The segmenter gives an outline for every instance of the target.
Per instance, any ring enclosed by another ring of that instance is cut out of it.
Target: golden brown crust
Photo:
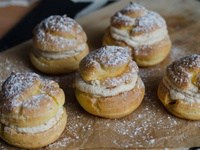
[[[145,33],[149,32],[149,33],[154,31],[161,27],[166,25],[165,22],[165,21],[158,13],[148,10],[144,7],[143,6],[136,3],[131,2],[130,4],[125,7],[121,10],[115,13],[111,18],[111,26],[124,30],[125,29],[129,29],[131,35],[141,35]]]
[[[145,89],[142,81],[139,77],[136,86],[132,90],[118,94],[118,95],[106,97],[97,97],[94,95],[83,92],[78,89],[76,89],[76,97],[82,107],[88,112],[95,115],[102,117],[114,119],[115,118],[120,118],[125,116],[133,112],[141,103],[144,96]]]
[[[67,115],[65,109],[61,119],[57,122],[58,123],[48,130],[43,132],[32,134],[24,133],[20,133],[10,128],[8,131],[1,123],[0,126],[0,134],[1,138],[5,140],[8,143],[14,146],[16,146],[22,148],[26,148],[30,149],[35,148],[40,148],[49,144],[57,140],[64,130],[66,125],[67,119]]]
[[[43,51],[54,52],[59,52],[69,50],[76,49],[78,45],[82,45],[82,44],[86,43],[87,38],[85,33],[80,25],[74,20],[70,18],[65,15],[64,16],[54,15],[56,16],[51,16],[47,18],[40,23],[36,26],[33,32],[33,42],[35,47]]]
[[[32,64],[39,70],[45,73],[54,74],[59,74],[71,72],[77,70],[80,61],[89,51],[88,46],[86,42],[87,38],[85,33],[81,26],[74,20],[70,18],[65,15],[64,16],[54,15],[56,16],[51,16],[47,18],[40,23],[36,26],[33,32],[33,43],[34,47],[31,52],[30,56]]]
[[[104,36],[103,41],[103,45],[115,45],[120,46],[127,47],[132,50],[132,54],[133,58],[136,62],[138,66],[146,67],[148,66],[152,66],[161,62],[166,58],[170,51],[171,47],[171,42],[168,36],[166,36],[163,40],[158,42],[151,45],[146,46],[146,45],[140,47],[140,49],[134,48],[127,44],[123,41],[117,40],[113,38],[112,37],[109,30],[107,30]]]
[[[168,35],[165,20],[158,14],[152,11],[148,10],[142,6],[135,3],[130,3],[128,6],[117,12],[112,16],[110,26],[105,32],[103,39],[103,45],[114,45],[126,47],[130,48],[133,54],[133,59],[137,62],[139,66],[151,66],[159,63],[164,60],[167,56],[171,48],[171,42]]]
[[[94,51],[87,55],[80,63],[80,73],[82,77],[85,81],[98,80],[102,80],[108,77],[112,77],[117,76],[121,74],[126,70],[131,59],[131,58],[128,52],[128,49],[120,47],[112,46],[105,46]]]
[[[42,72],[50,74],[61,74],[65,73],[72,72],[78,69],[79,65],[79,63],[89,52],[89,50],[87,46],[86,47],[83,51],[78,54],[74,56],[61,59],[47,59],[41,56],[40,57],[35,55],[35,54],[31,52],[30,54],[30,58],[32,63],[36,68]]]
[[[133,57],[136,62],[137,62],[138,66],[141,66],[146,67],[155,65],[163,61],[168,55],[170,51],[171,47],[171,41],[170,41],[168,36],[166,36],[163,40],[158,43],[156,43],[151,45],[145,46],[141,46],[141,47],[138,53],[138,51],[134,49],[133,52]]]
[[[32,126],[36,126],[45,122],[54,116],[57,112],[60,107],[64,104],[65,98],[63,90],[59,88],[59,86],[55,81],[42,80],[37,74],[33,73],[12,73],[10,77],[5,81],[2,87],[0,105],[0,122],[7,125],[10,124],[22,127]]]
[[[161,82],[158,88],[158,92],[157,93],[160,100],[168,111],[172,113],[172,114],[176,116],[184,119],[195,120],[200,120],[200,104],[198,103],[189,103],[180,99],[174,100],[173,101],[170,97],[170,93],[169,90],[162,81]]]
[[[192,54],[194,55],[191,55],[187,56],[175,61],[167,67],[165,77],[164,75],[163,79],[160,84],[158,90],[158,96],[161,101],[168,110],[173,114],[179,117],[192,120],[200,120],[200,115],[199,88],[200,82],[199,78],[200,66],[200,55]]]
[[[89,54],[81,61],[80,66],[80,74],[77,74],[75,83],[76,89],[76,97],[83,108],[90,113],[95,115],[107,118],[119,118],[129,114],[135,110],[140,104],[143,98],[144,94],[144,87],[143,83],[138,74],[138,66],[131,58],[129,49],[121,47],[115,46],[105,46],[94,51]]]
[[[170,79],[173,84],[179,88],[184,89],[188,89],[191,83],[198,87],[199,89],[200,85],[199,75],[200,69],[200,55],[198,55],[194,54],[194,55],[187,56],[182,58],[181,59],[174,62],[170,65],[167,67],[167,71],[166,73],[167,75]]]

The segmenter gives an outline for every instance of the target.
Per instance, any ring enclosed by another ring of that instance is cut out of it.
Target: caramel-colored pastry
[[[158,13],[148,10],[142,6],[138,4],[134,3],[130,3],[128,6],[119,11],[114,14],[111,19],[111,23],[104,36],[103,41],[103,45],[115,45],[127,47],[131,48],[133,58],[139,66],[151,66],[159,63],[164,60],[170,51],[171,47],[171,43],[170,39],[168,35],[167,26],[165,21]]]
[[[200,87],[200,55],[191,55],[180,59],[174,62],[170,65],[167,68],[166,73],[163,78],[159,86],[158,91],[158,96],[161,101],[166,108],[173,114],[178,117],[193,120],[200,120],[200,95],[199,91]]]
[[[33,32],[33,41],[34,47],[30,54],[31,61],[36,68],[41,71],[45,73],[54,74],[60,74],[74,71],[78,69],[79,63],[82,58],[87,55],[89,51],[87,43],[86,44],[87,39],[86,35],[81,26],[74,20],[70,18],[65,15],[61,16],[55,15],[57,16],[51,16],[47,18],[40,23],[36,26]]]
[[[138,73],[138,67],[131,57],[127,48],[120,47],[114,46],[106,46],[92,52],[85,57],[80,63],[80,72],[81,73],[77,74],[75,84],[76,90],[75,94],[78,101],[83,108],[88,112],[95,115],[107,118],[118,118],[123,117],[133,112],[141,103],[143,99],[145,90],[144,85]]]
[[[44,80],[40,78],[37,74],[33,73],[12,73],[8,79],[3,83],[2,88],[0,100],[0,136],[3,140],[12,145],[23,148],[37,148],[45,146],[57,140],[65,128],[67,120],[67,116],[66,111],[63,105],[65,101],[65,98],[63,90],[59,88],[59,86],[56,82],[48,80]]]

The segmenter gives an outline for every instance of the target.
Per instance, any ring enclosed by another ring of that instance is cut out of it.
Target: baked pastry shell
[[[133,58],[136,62],[138,66],[142,67],[146,67],[151,66],[158,64],[164,60],[166,58],[170,51],[171,47],[171,41],[168,35],[162,40],[151,45],[148,45],[141,49],[140,51],[141,52],[135,53],[134,47],[129,46],[129,45],[122,41],[114,39],[111,35],[110,32],[109,28],[108,28],[105,33],[104,37],[103,38],[103,45],[115,45],[124,47],[128,47],[131,49]]]
[[[78,54],[74,56],[61,59],[48,59],[40,56],[36,56],[33,52],[30,53],[30,57],[31,61],[35,68],[36,68],[42,72],[49,74],[62,74],[72,72],[78,69],[79,65],[79,63],[83,58],[84,57],[89,53],[89,49],[87,45],[86,48]]]
[[[167,110],[174,115],[180,118],[191,120],[200,120],[200,104],[198,103],[188,103],[182,100],[173,100],[170,98],[170,94],[168,89],[164,84],[162,80],[159,85],[157,93],[160,100]]]
[[[51,101],[47,98],[43,98],[37,108],[22,107],[22,106],[11,108],[13,107],[9,105],[10,101],[11,100],[2,100],[0,103],[2,106],[0,110],[1,111],[0,118],[1,122],[5,124],[10,124],[15,125],[21,127],[27,127],[36,126],[42,124],[47,121],[51,118],[55,116],[59,108],[64,104],[65,100],[65,96],[63,90],[59,88],[58,84],[54,83],[56,87],[53,87],[56,92],[54,92],[54,95],[51,95],[51,89],[47,90],[46,93],[48,95],[53,99]],[[20,93],[19,93],[22,97],[27,95],[28,97],[31,95],[36,95],[40,93],[40,86],[43,86],[43,83],[37,82],[35,82],[31,87],[27,88],[24,92]]]
[[[3,126],[4,125],[0,124],[0,137],[5,141],[11,145],[22,148],[29,148],[27,149],[39,148],[43,147],[57,140],[64,130],[67,122],[67,114],[65,108],[62,110],[64,110],[63,114],[59,121],[51,128],[43,132],[37,133],[31,134],[33,133],[20,133],[18,132],[14,129],[8,130],[11,132],[7,132],[3,130]]]
[[[139,77],[137,82],[135,86],[132,90],[125,92],[119,94],[115,96],[103,97],[97,97],[91,94],[83,92],[78,89],[76,89],[75,94],[78,101],[83,108],[88,112],[94,115],[106,118],[114,119],[123,117],[131,113],[137,108],[138,108],[142,101],[144,96],[145,90],[143,83],[140,77]]]

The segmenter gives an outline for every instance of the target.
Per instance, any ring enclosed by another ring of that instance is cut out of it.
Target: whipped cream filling
[[[164,85],[167,87],[170,93],[170,98],[173,100],[181,100],[191,103],[200,103],[200,94],[198,90],[198,88],[191,84],[190,83],[189,89],[185,90],[180,89],[175,86],[168,78],[166,75],[163,80]]]
[[[57,52],[48,52],[42,51],[38,49],[34,48],[36,49],[33,49],[33,53],[34,53],[39,56],[41,56],[47,59],[61,59],[74,56],[78,54],[83,51],[86,47],[87,46],[85,43],[81,45],[76,48],[77,49],[67,51]]]
[[[38,133],[46,131],[51,128],[59,121],[62,116],[64,111],[63,112],[63,107],[61,107],[58,111],[56,115],[48,121],[43,124],[39,125],[40,126],[28,127],[18,127],[14,126],[4,127],[7,128],[14,128],[17,132],[24,133],[32,133],[30,134]]]
[[[114,27],[110,27],[110,31],[111,35],[114,39],[123,41],[127,44],[133,47],[136,47],[144,45],[149,45],[153,44],[162,40],[167,36],[168,32],[165,25],[164,27],[163,25],[163,27],[157,30],[150,33],[146,33],[141,35],[135,36],[131,36],[127,30],[120,30]]]
[[[108,88],[105,86],[100,84],[100,81],[96,81],[91,83],[88,83],[83,80],[80,75],[77,75],[76,78],[75,86],[80,90],[86,93],[89,93],[98,96],[102,96],[104,97],[117,95],[123,92],[129,91],[133,89],[135,87],[138,77],[137,73],[136,75],[135,73],[132,77],[131,81],[129,83],[125,83],[112,88]]]

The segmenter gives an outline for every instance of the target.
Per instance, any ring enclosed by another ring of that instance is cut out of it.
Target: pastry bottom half
[[[136,83],[135,88],[129,91],[118,94],[118,95],[106,97],[99,97],[92,95],[88,93],[83,92],[78,89],[76,89],[76,97],[81,106],[88,112],[94,115],[106,118],[111,118],[111,119],[124,117],[125,116],[131,113],[140,105],[142,101],[144,96],[145,90],[142,80],[139,77],[138,80]]]
[[[39,56],[35,55],[32,51],[30,54],[30,58],[32,63],[35,67],[36,68],[42,72],[49,74],[61,74],[65,73],[72,72],[78,69],[79,65],[79,63],[83,58],[84,57],[89,53],[89,50],[87,46],[86,49],[85,49],[78,54],[74,56],[61,59],[48,59],[41,56]]]
[[[170,97],[170,92],[166,86],[164,84],[162,80],[158,88],[158,96],[160,100],[167,110],[174,115],[181,118],[191,120],[200,120],[200,104],[196,103],[190,103],[186,102],[183,100],[172,100]]]
[[[16,130],[17,129],[7,127],[1,124],[0,125],[0,137],[5,141],[11,145],[22,148],[32,149],[33,148],[40,148],[52,143],[57,140],[64,130],[67,122],[67,116],[66,111],[64,108],[64,112],[61,118],[60,119],[54,126],[47,130],[43,132],[33,133],[21,133]],[[6,129],[7,128],[9,129]]]

